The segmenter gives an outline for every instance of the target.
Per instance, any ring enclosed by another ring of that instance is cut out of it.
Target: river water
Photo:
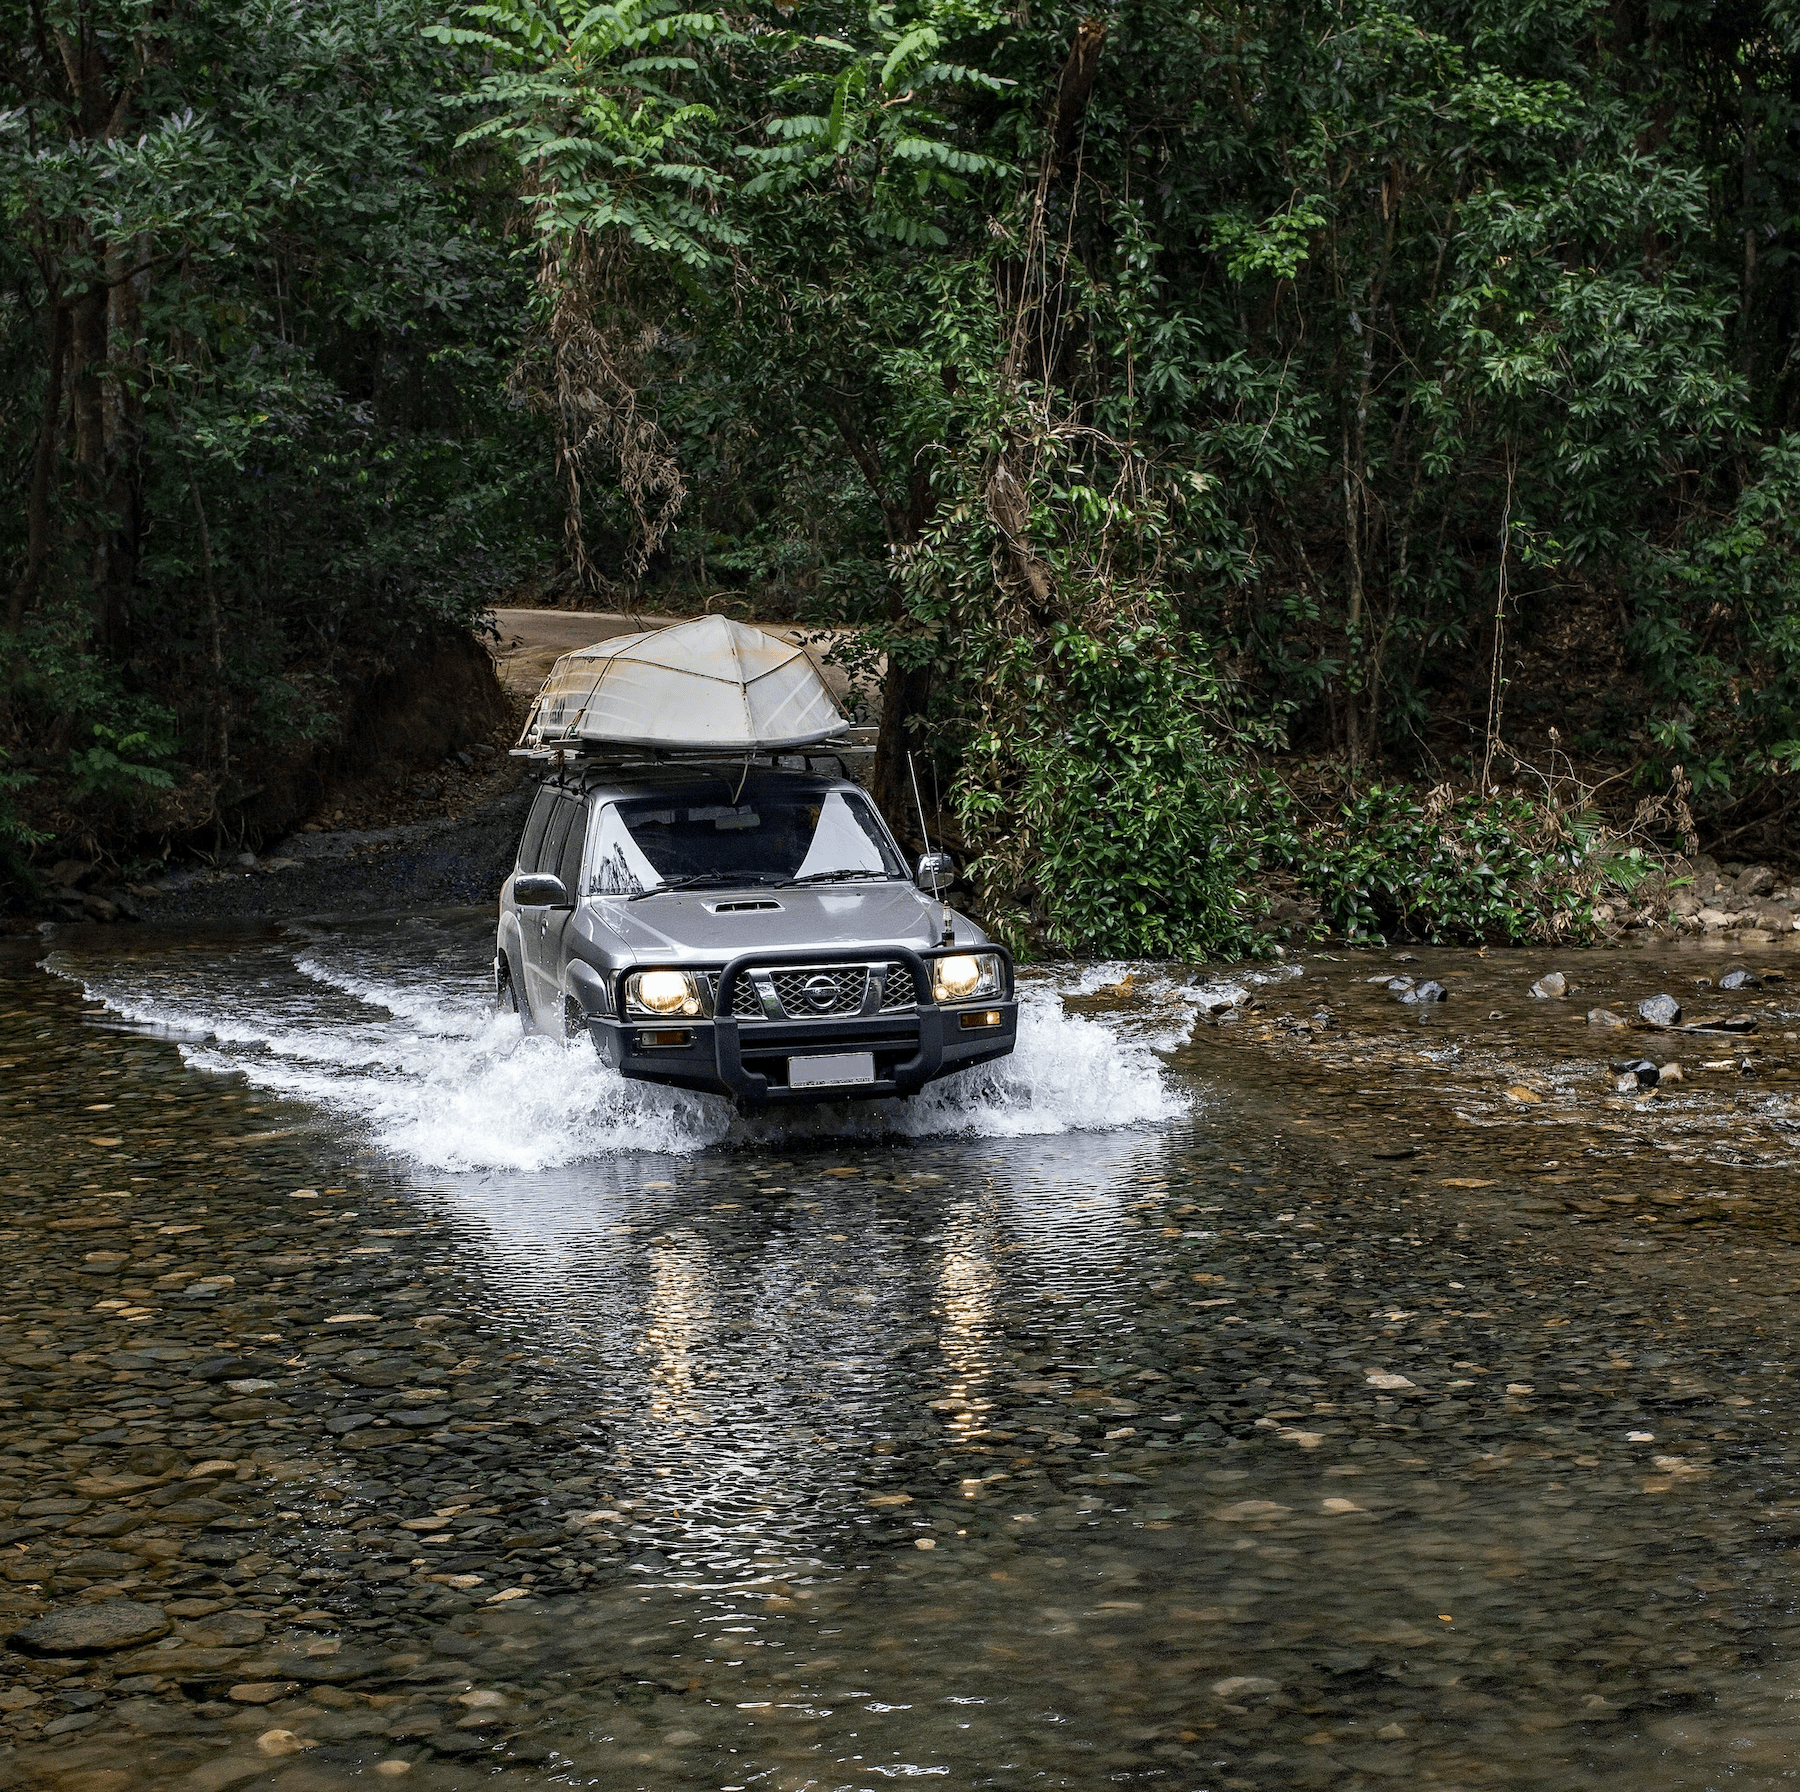
[[[482,1000],[491,917],[454,912],[257,930],[77,930],[0,956],[8,1276],[0,1295],[0,1620],[0,1783],[69,1792],[575,1785],[625,1789],[1092,1787],[1761,1787],[1800,1778],[1800,1502],[1787,1338],[1800,1288],[1800,962],[1787,943],[1549,953],[1335,952],[1239,974],[1120,965],[1031,974],[1018,1054],[911,1104],[744,1123],[720,1103],[621,1084],[584,1048],[522,1038]],[[1588,1024],[1665,990],[1695,1018],[1749,1017],[1755,1031],[1671,1036]],[[1680,1061],[1681,1081],[1619,1093],[1617,1063]],[[1402,1005],[1384,977],[1440,978],[1449,1001]],[[1553,967],[1580,987],[1561,1002],[1526,994]]]

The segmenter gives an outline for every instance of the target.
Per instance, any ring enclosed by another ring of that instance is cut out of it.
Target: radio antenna
[[[932,851],[931,843],[925,817],[913,753],[909,750],[907,754],[908,764],[917,809],[921,825],[921,834],[927,855]]]

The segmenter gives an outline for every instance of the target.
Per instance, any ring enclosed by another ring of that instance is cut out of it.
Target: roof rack
[[[874,756],[877,728],[856,726],[815,744],[784,750],[761,749],[734,751],[703,747],[653,749],[588,739],[514,747],[508,756],[554,766],[639,769],[711,764],[734,767],[798,770],[808,769],[808,761],[815,758],[864,759]]]

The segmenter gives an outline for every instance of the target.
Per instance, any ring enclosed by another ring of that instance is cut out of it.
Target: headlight
[[[694,978],[687,971],[658,970],[634,973],[626,981],[627,1009],[659,1015],[698,1015],[701,1006]]]
[[[992,997],[1001,993],[1000,958],[991,954],[963,954],[931,960],[934,998],[938,1003],[955,1003]]]

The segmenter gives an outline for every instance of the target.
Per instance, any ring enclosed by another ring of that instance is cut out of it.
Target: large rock
[[[1277,894],[1271,901],[1266,920],[1272,929],[1286,936],[1308,932],[1322,920],[1321,906],[1311,898]]]
[[[59,1608],[16,1629],[8,1639],[15,1648],[48,1656],[73,1656],[106,1652],[137,1646],[165,1635],[171,1627],[159,1607],[126,1600]]]
[[[1651,1024],[1661,1026],[1673,1026],[1682,1019],[1682,1009],[1672,996],[1662,993],[1641,1002],[1638,1008],[1639,1017]]]

